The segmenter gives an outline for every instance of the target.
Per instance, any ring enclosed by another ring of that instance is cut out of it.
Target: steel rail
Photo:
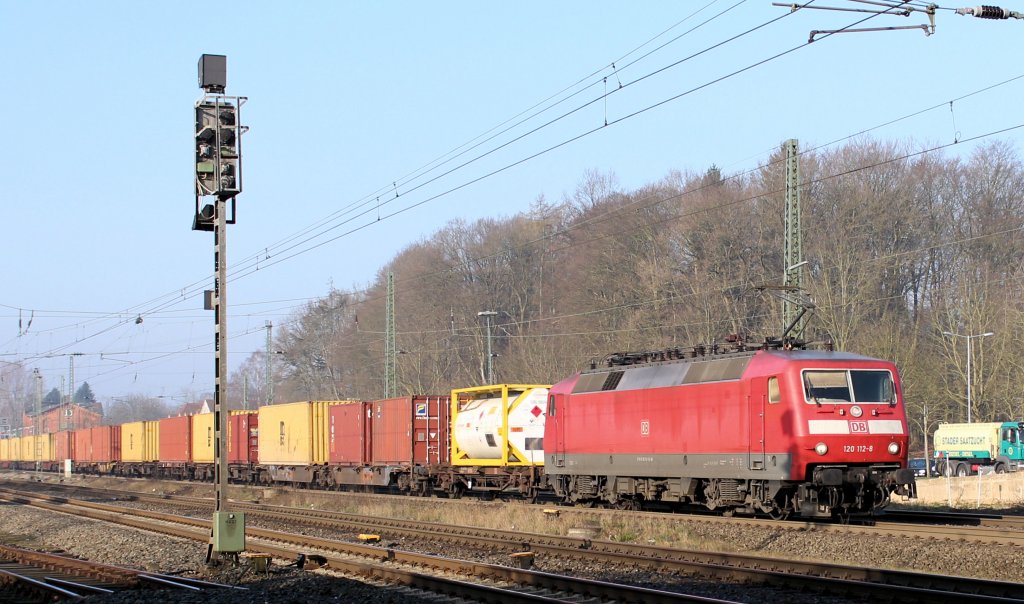
[[[480,539],[483,532],[491,534],[485,545],[526,548],[535,553],[602,560],[685,572],[700,577],[732,580],[833,593],[855,592],[908,602],[1024,602],[1019,595],[1019,586],[1015,583],[901,571],[894,571],[743,555],[674,550],[611,542],[542,535],[530,535],[481,529],[468,529]],[[439,564],[432,557],[391,549],[348,543],[340,545],[345,551],[373,557],[386,550],[388,559],[417,564]],[[435,538],[447,532],[446,538],[459,537],[451,532],[460,529],[434,524],[415,530]],[[287,541],[293,538],[282,533],[249,527],[248,533],[262,538]],[[318,547],[339,548],[339,542],[302,537],[299,545],[319,543]],[[284,515],[288,520],[308,523],[309,510],[295,510]],[[78,502],[90,508],[124,513],[126,509],[90,502]],[[174,521],[201,527],[209,527],[208,521],[174,516]],[[168,516],[154,512],[131,510],[133,514],[145,517],[164,518]],[[41,496],[52,501],[67,502],[63,497]],[[271,512],[279,517],[283,514],[279,509]],[[331,513],[315,512],[322,516]]]
[[[483,602],[565,602],[568,594],[572,597],[598,597],[605,601],[663,604],[686,603],[717,604],[736,604],[724,600],[590,580],[488,564],[484,564],[398,550],[336,541],[249,527],[246,534],[257,538],[249,540],[249,551],[267,553],[278,558],[288,559],[311,549],[325,552],[329,567],[351,574]],[[11,494],[4,489],[0,499],[62,513],[67,513],[199,541],[208,541],[211,521],[172,515],[42,495]],[[482,578],[486,581],[504,583],[512,587],[467,582],[395,567],[396,563],[418,568]],[[373,562],[354,561],[347,556],[357,556]],[[537,590],[548,590],[556,595],[540,595]],[[141,518],[161,523],[145,522]]]

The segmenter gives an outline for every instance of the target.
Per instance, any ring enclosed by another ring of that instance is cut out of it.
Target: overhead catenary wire
[[[125,309],[124,313],[138,315],[161,311],[185,300],[194,298],[200,294],[207,285],[209,277],[195,281],[186,286],[163,295],[153,300]],[[391,218],[412,209],[466,187],[535,158],[554,149],[570,143],[596,131],[595,130],[573,138],[574,139],[532,155],[505,167],[501,170],[496,170],[458,186],[452,188],[441,194],[394,212],[381,219]],[[537,128],[530,131],[487,152],[489,154],[495,151],[534,133],[547,126],[599,101],[601,97],[597,97],[581,106],[569,111]],[[345,232],[340,235],[282,258],[277,258],[268,265],[264,260],[263,268],[290,259],[362,229],[379,221],[374,221],[356,229]],[[258,271],[259,261],[253,262],[252,258],[258,258],[258,253],[255,257],[251,255],[247,265],[246,260],[232,265],[231,269],[234,275],[230,276],[229,280],[239,279],[238,270],[245,271],[247,266],[252,269],[241,273],[241,278]],[[713,48],[719,47],[723,44],[732,41],[759,29],[769,24],[779,21],[782,17],[777,17],[738,35],[734,36],[723,42],[716,44]],[[127,318],[110,327],[99,331],[93,335],[101,335],[122,325],[128,324]],[[448,170],[442,176],[450,174],[471,164],[475,159]],[[670,66],[677,66],[688,60],[706,51],[701,51],[685,59],[675,62]],[[356,215],[355,219],[373,211],[372,207]],[[351,218],[331,228],[337,228],[351,222]],[[647,79],[651,73],[636,80],[641,81]],[[719,15],[723,14],[741,3],[737,3]],[[426,183],[420,183],[415,189],[425,186]],[[435,176],[428,182],[432,182],[440,178]],[[654,73],[659,73],[668,68],[664,67]],[[393,202],[397,197],[384,203]],[[294,245],[285,249],[294,249]],[[407,191],[402,195],[406,195],[411,191]]]
[[[157,311],[153,311],[156,312],[161,312],[159,310],[155,310]],[[316,249],[314,248],[319,246],[317,246],[314,247],[310,249]],[[240,276],[246,276],[244,274]],[[424,203],[426,202],[421,202],[421,204]],[[411,208],[407,208],[405,209],[409,209]],[[404,211],[406,210],[401,210]],[[135,317],[130,317],[133,318]],[[528,157],[527,159],[529,159]],[[419,203],[418,205],[420,205]],[[670,100],[671,100],[671,99],[670,98]],[[667,102],[667,101],[666,100],[666,102]],[[534,155],[534,157],[535,157],[535,156]],[[525,161],[525,160],[524,159],[524,161]],[[474,180],[474,182],[475,182],[475,181]]]
[[[119,312],[117,314],[123,312],[127,314],[135,313],[140,314],[148,314],[162,310],[182,301],[193,298],[199,295],[207,285],[210,277],[204,277],[185,286],[146,302],[144,302]],[[236,273],[240,268],[247,266],[254,266],[259,267],[260,257],[261,251],[247,258],[243,258],[241,262],[235,263],[230,269]],[[652,41],[663,35],[673,28],[669,28],[625,55],[623,56],[628,56],[647,45]],[[715,2],[711,2],[704,7],[692,13],[685,18],[679,21],[676,26],[688,20]],[[592,74],[580,80],[582,82],[600,72],[602,70],[597,70]],[[375,194],[363,198],[363,205],[371,199]],[[723,12],[726,12],[747,0],[743,0]],[[507,121],[494,128],[499,128],[509,121],[516,119],[517,116]],[[580,82],[565,88],[564,90],[570,90]],[[393,181],[392,184],[397,189],[397,181]],[[550,98],[555,98],[562,93],[557,93]],[[382,191],[386,190],[386,187],[378,190],[377,194]],[[530,112],[529,109],[518,115]],[[269,247],[265,247],[261,250],[269,250]],[[305,231],[300,231],[300,233],[309,231],[308,227]],[[534,106],[538,106],[544,103],[544,101]],[[715,17],[719,16],[725,13],[720,13]],[[286,239],[285,243],[292,239]],[[105,333],[105,330],[98,333]],[[442,155],[441,159],[446,157]],[[457,151],[461,146],[456,148]],[[365,212],[360,214],[362,216]],[[664,46],[658,48],[663,48]]]

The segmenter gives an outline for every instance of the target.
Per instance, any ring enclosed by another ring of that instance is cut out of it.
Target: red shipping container
[[[192,436],[191,431],[192,425],[191,416],[179,416],[159,420],[159,459],[161,463],[187,463],[192,461]]]
[[[372,404],[367,402],[355,402],[329,407],[329,446],[328,461],[333,465],[366,465],[370,463],[372,435]]]
[[[61,462],[68,459],[75,459],[74,454],[74,432],[68,431],[61,431],[54,434],[55,444],[55,460]]]
[[[372,452],[371,463],[375,465],[405,464],[412,465],[424,465],[447,464],[450,458],[449,436],[450,396],[415,396],[372,401]]]
[[[228,462],[232,464],[253,464],[258,463],[258,411],[231,411],[229,418],[228,445]]]
[[[74,459],[76,463],[106,463],[119,461],[120,455],[120,425],[114,426],[100,426],[74,431]]]

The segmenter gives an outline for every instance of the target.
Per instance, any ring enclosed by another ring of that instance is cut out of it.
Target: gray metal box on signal
[[[216,55],[204,54],[200,56],[198,67],[199,83],[199,87],[212,92],[223,92],[226,87],[226,63],[227,59],[225,55]]]
[[[213,551],[223,553],[237,553],[245,551],[245,526],[244,513],[240,512],[221,511],[214,513],[213,536]]]

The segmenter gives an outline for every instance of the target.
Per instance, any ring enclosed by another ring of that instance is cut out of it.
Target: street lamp
[[[980,334],[968,335],[960,334],[944,331],[943,334],[950,337],[958,337],[967,339],[967,366],[966,370],[967,374],[966,378],[967,388],[967,423],[972,423],[972,404],[971,400],[972,386],[972,372],[971,368],[972,346],[971,340],[975,338],[981,338],[994,335],[994,332],[988,332]]]
[[[488,384],[494,384],[493,363],[493,357],[491,349],[491,318],[499,314],[495,311],[482,311],[477,313],[477,317],[485,317],[487,326],[487,370]]]

